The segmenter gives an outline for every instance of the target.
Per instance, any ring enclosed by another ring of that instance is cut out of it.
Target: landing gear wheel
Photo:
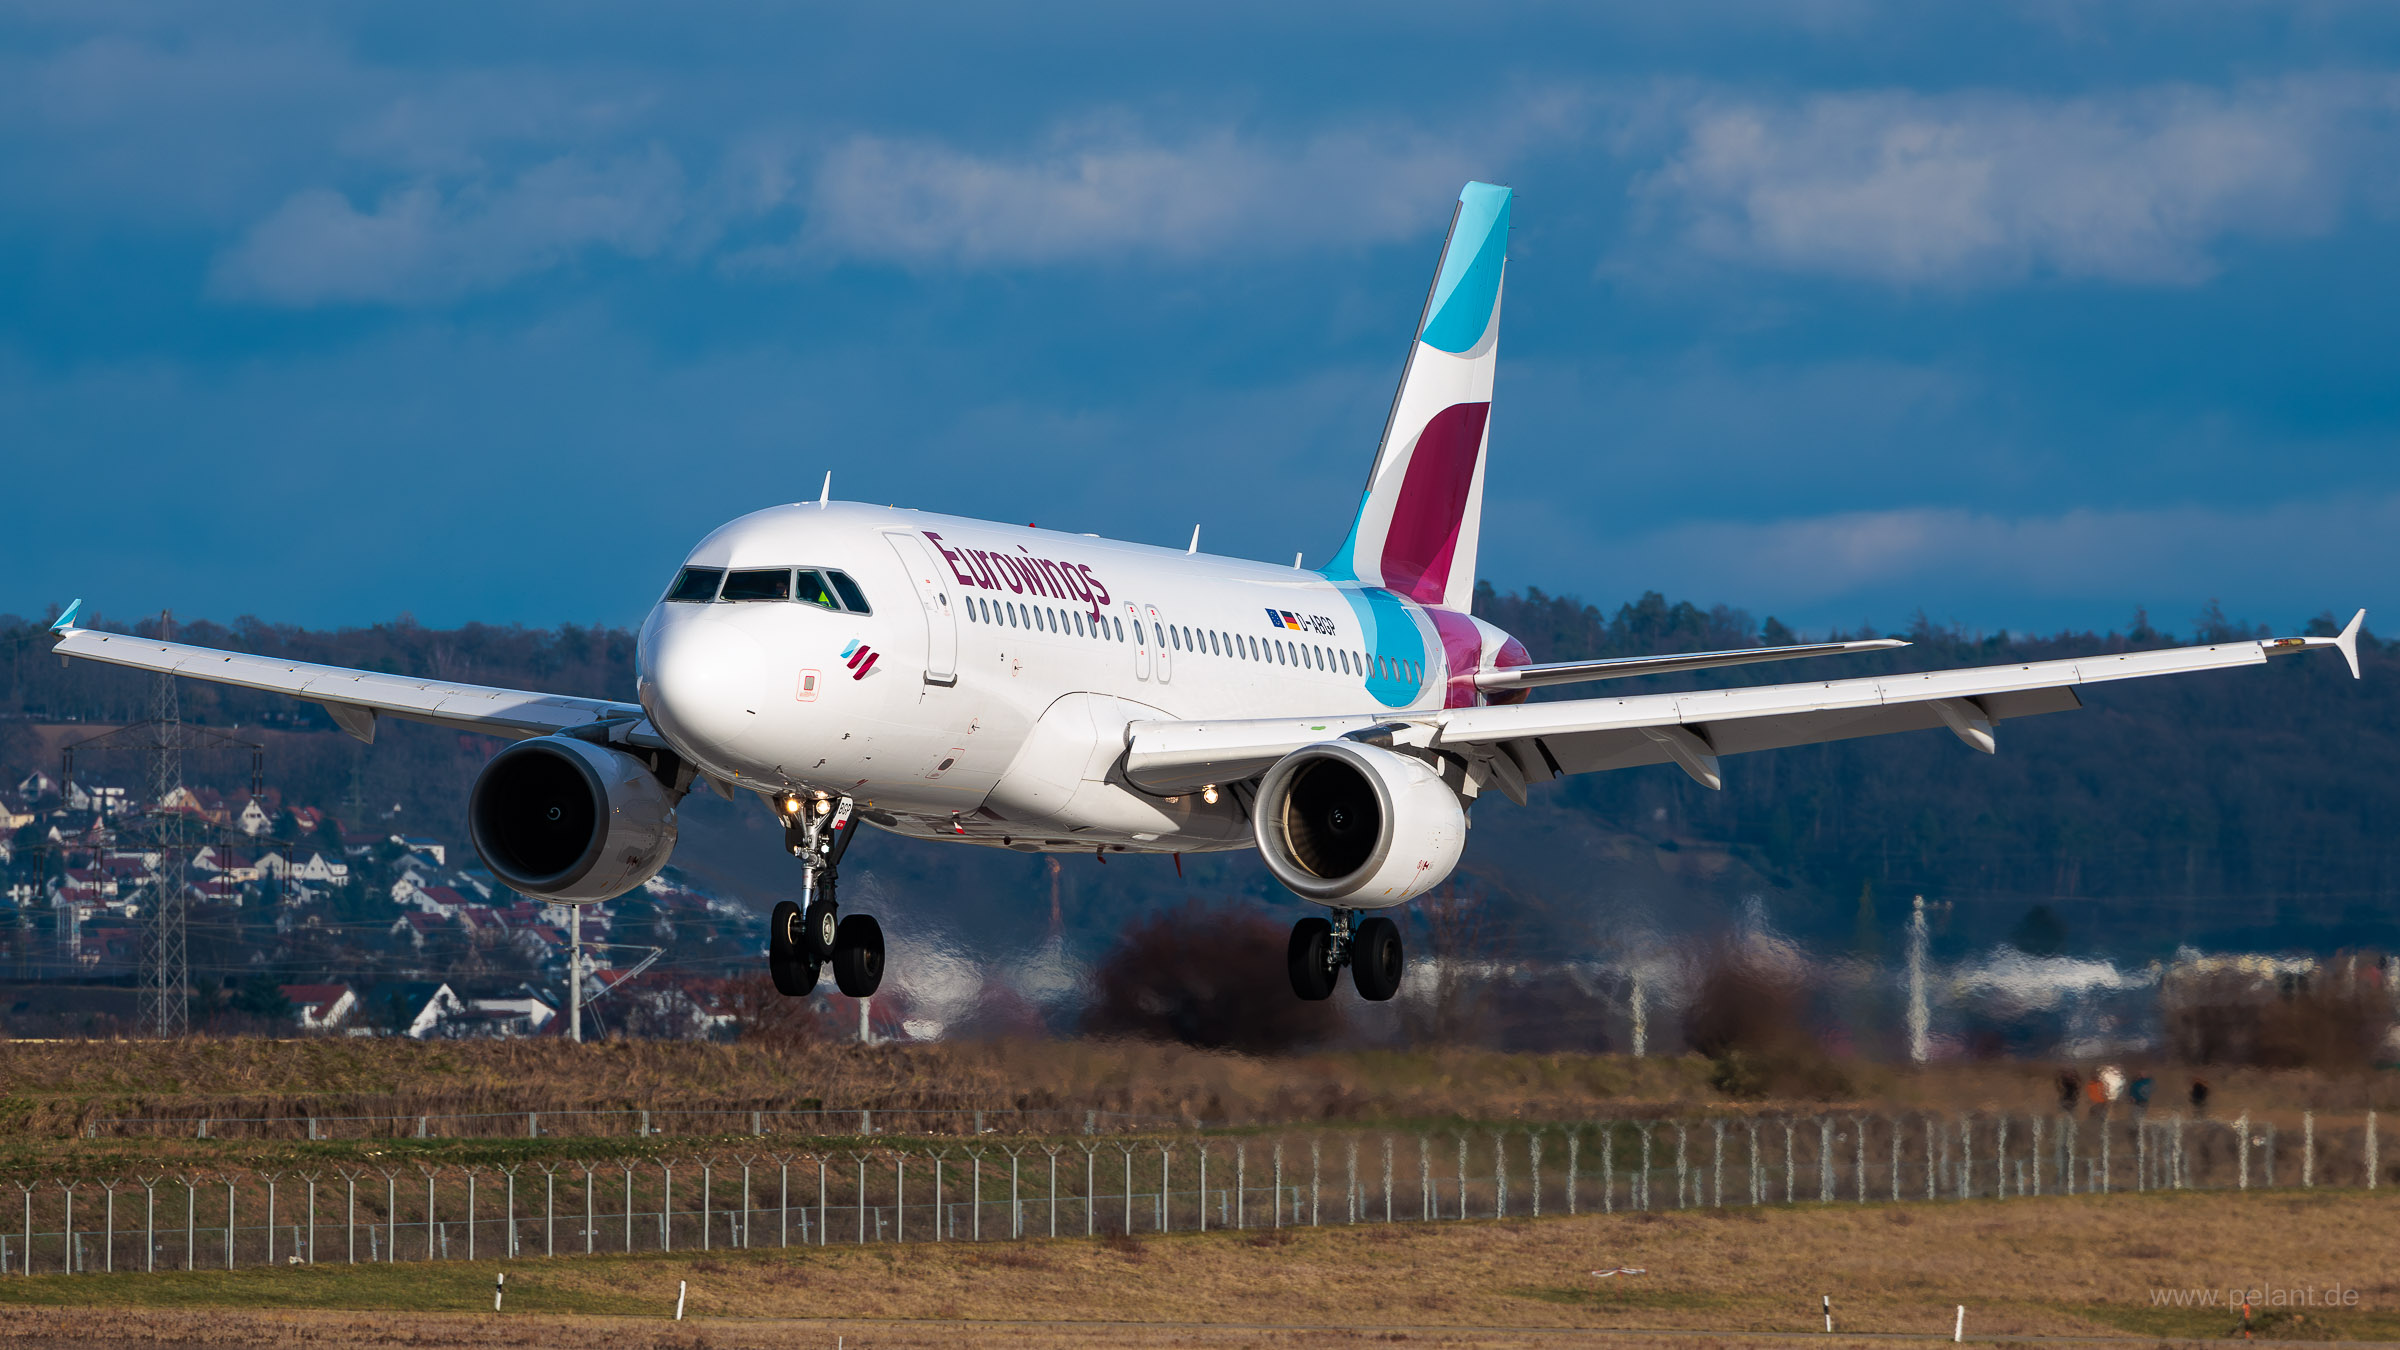
[[[1354,984],[1361,997],[1369,1001],[1389,1001],[1398,991],[1406,967],[1401,936],[1396,923],[1389,918],[1374,917],[1358,924],[1351,943],[1350,962]]]
[[[795,930],[803,950],[812,958],[821,961],[831,958],[837,947],[838,921],[836,907],[830,901],[820,900],[809,906],[804,915],[799,915]]]
[[[801,906],[786,900],[776,906],[770,921],[769,973],[777,990],[785,996],[800,997],[812,993],[820,974],[820,961],[806,941]]]
[[[1294,994],[1303,1001],[1320,1001],[1330,997],[1336,982],[1336,969],[1332,960],[1332,927],[1330,921],[1322,917],[1308,917],[1294,924],[1287,950],[1287,967]]]
[[[878,923],[871,915],[853,914],[839,921],[832,956],[835,980],[842,994],[855,998],[867,998],[876,992],[883,972],[885,954],[883,937]]]

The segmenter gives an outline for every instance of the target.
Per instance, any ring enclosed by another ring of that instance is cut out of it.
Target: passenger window
[[[827,574],[834,588],[841,598],[844,606],[849,612],[864,615],[872,612],[863,592],[856,582],[842,571],[832,571]]]
[[[1165,633],[1162,626],[1153,621],[1153,637],[1156,647],[1164,650],[1167,646]]]
[[[837,610],[839,605],[826,583],[822,574],[813,569],[802,569],[798,572],[794,595],[800,601],[829,610]]]
[[[792,573],[786,569],[735,571],[728,573],[720,597],[727,602],[759,601],[783,601],[791,598]]]
[[[1075,633],[1079,638],[1087,636],[1085,625],[1085,616],[1080,612],[1075,612],[1073,616]]]
[[[1173,649],[1177,650],[1181,650],[1183,646],[1181,639],[1179,630],[1173,629],[1168,630]]]
[[[714,599],[720,582],[724,574],[721,568],[684,567],[679,573],[665,598],[669,602],[694,603],[705,603]]]

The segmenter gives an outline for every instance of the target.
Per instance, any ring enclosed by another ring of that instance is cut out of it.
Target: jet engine
[[[496,878],[521,894],[551,901],[583,903],[615,898],[654,876],[668,859],[677,836],[675,796],[640,758],[607,746],[563,736],[544,736],[516,742],[495,755],[476,778],[469,801],[469,828],[472,845]]]
[[[1302,747],[1276,763],[1261,779],[1254,814],[1256,840],[1268,868],[1287,888],[1308,899],[1345,907],[1378,908],[1400,904],[1438,885],[1455,868],[1464,844],[1467,822],[1459,797],[1432,765],[1411,756],[1353,741],[1335,740]]]

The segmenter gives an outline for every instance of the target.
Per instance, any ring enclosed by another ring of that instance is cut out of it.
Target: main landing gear
[[[1312,917],[1301,919],[1293,928],[1287,951],[1287,967],[1294,992],[1301,1000],[1318,1001],[1330,997],[1338,982],[1341,966],[1349,965],[1356,990],[1366,1001],[1387,1001],[1397,994],[1406,965],[1400,932],[1394,920],[1379,916],[1360,920],[1356,910],[1336,908],[1332,918]]]
[[[795,793],[778,798],[776,806],[785,831],[787,849],[803,861],[803,901],[783,901],[776,906],[770,920],[769,972],[779,993],[796,998],[813,992],[824,965],[830,962],[838,990],[856,999],[871,996],[879,987],[886,955],[879,923],[867,914],[838,915],[836,896],[838,866],[855,830],[852,799],[819,794],[807,799]]]

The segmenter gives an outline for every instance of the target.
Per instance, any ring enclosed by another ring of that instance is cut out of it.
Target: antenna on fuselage
[[[1296,552],[1293,566],[1295,570],[1299,570],[1302,566],[1303,552]]]
[[[819,502],[821,508],[829,505],[830,495],[831,471],[827,470],[825,476]]]
[[[1191,541],[1187,549],[1187,555],[1196,555],[1200,537],[1200,525],[1196,523],[1192,534]]]

